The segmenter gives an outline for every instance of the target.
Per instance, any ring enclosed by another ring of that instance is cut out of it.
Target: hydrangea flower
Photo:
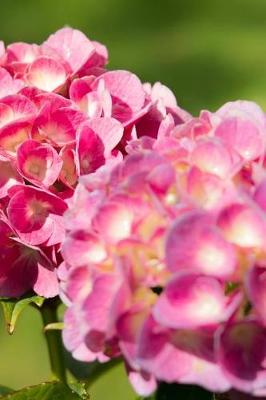
[[[144,117],[135,119],[125,148],[128,153],[120,163],[102,165],[95,172],[82,176],[65,215],[66,236],[62,249],[64,261],[59,270],[61,282],[61,296],[67,306],[63,336],[65,345],[75,358],[85,361],[98,360],[102,362],[122,355],[126,364],[130,381],[140,395],[148,395],[155,390],[158,381],[198,384],[213,392],[223,392],[234,389],[256,396],[266,396],[266,230],[265,115],[256,104],[246,101],[229,102],[214,113],[202,111],[197,119],[179,111],[172,94],[158,84],[153,87],[145,86],[146,93],[150,94],[152,106]],[[156,124],[145,125],[156,108]],[[141,135],[139,130],[143,123],[146,128]],[[125,124],[126,112],[119,121]],[[107,79],[105,86],[112,92]],[[129,99],[123,100],[125,109]]]
[[[52,297],[58,294],[58,285],[56,269],[62,260],[60,250],[65,234],[63,215],[71,202],[79,177],[94,172],[101,167],[115,164],[121,161],[125,153],[125,146],[130,137],[137,138],[147,132],[140,127],[137,134],[135,128],[152,110],[156,110],[156,115],[149,119],[153,128],[150,135],[156,137],[158,127],[166,118],[166,112],[170,113],[172,119],[176,118],[183,121],[188,116],[177,105],[170,91],[162,85],[147,89],[136,75],[128,71],[107,71],[108,52],[105,46],[89,39],[80,31],[69,28],[63,28],[53,34],[43,44],[13,43],[6,47],[0,41],[0,218],[1,228],[6,232],[3,239],[7,249],[1,250],[0,285],[0,294],[4,296],[19,296],[32,289],[38,294],[47,297]]]

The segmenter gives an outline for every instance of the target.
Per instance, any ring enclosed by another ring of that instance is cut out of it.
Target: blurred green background
[[[134,71],[144,81],[154,82],[159,80],[173,89],[180,105],[195,114],[204,107],[214,110],[226,101],[243,98],[257,101],[266,110],[266,0],[260,0],[159,0],[11,0],[1,2],[0,21],[0,38],[7,43],[15,41],[41,42],[52,32],[67,24],[82,30],[90,37],[106,44],[110,53],[110,68],[128,69]],[[48,357],[42,333],[41,323],[37,311],[27,310],[19,321],[17,330],[12,338],[8,337],[2,324],[0,328],[0,383],[16,388],[48,379],[49,375]],[[133,393],[129,387],[121,368],[117,368],[105,377],[103,381],[92,388],[92,400],[130,400],[134,398]]]

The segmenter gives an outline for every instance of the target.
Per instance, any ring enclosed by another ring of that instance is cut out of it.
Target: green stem
[[[50,362],[52,371],[56,378],[65,383],[66,383],[66,375],[64,359],[63,352],[63,348],[61,336],[61,332],[56,330],[51,330],[45,332],[46,339],[48,347]],[[42,319],[44,327],[47,325],[58,321],[57,314],[57,309],[58,303],[56,298],[49,300],[51,299],[46,300],[41,308]]]

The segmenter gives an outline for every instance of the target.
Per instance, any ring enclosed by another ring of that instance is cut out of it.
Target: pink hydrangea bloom
[[[0,257],[11,262],[2,262],[0,268],[0,294],[6,296],[18,296],[32,289],[37,293],[46,297],[58,295],[57,267],[61,262],[61,245],[65,235],[63,215],[71,202],[79,177],[88,174],[92,175],[101,167],[108,168],[120,162],[123,158],[127,142],[136,121],[140,122],[152,107],[156,108],[159,101],[165,103],[163,107],[174,115],[179,112],[174,96],[163,86],[149,93],[144,88],[143,84],[136,75],[128,71],[107,71],[108,52],[105,46],[88,38],[80,31],[66,27],[54,33],[40,45],[20,42],[10,44],[6,46],[0,41],[0,217],[9,228],[5,228],[7,235],[8,250],[1,250]],[[106,216],[113,215],[116,206],[118,219],[120,210],[116,202],[112,207],[107,206],[105,210]],[[101,213],[93,221],[100,231],[105,229]],[[165,110],[160,118],[160,122],[164,121],[167,114]],[[116,223],[115,218],[109,227],[110,233]],[[22,259],[21,263],[14,262],[17,258]],[[156,132],[151,131],[150,136],[156,136]],[[91,239],[84,239],[86,244]]]
[[[81,177],[64,218],[67,234],[62,247],[62,253],[65,261],[59,269],[61,281],[61,295],[68,307],[63,335],[65,346],[77,358],[90,360],[124,356],[130,381],[140,395],[147,395],[155,390],[157,381],[198,384],[211,391],[222,392],[234,389],[256,396],[263,396],[266,388],[266,326],[265,322],[266,294],[266,226],[265,143],[266,131],[264,114],[256,104],[243,101],[228,103],[214,113],[203,111],[195,119],[179,109],[171,92],[158,83],[153,87],[144,84],[148,112],[139,119],[140,93],[132,106],[131,97],[117,96],[117,82],[110,86],[108,73],[95,81],[104,79],[104,86],[117,101],[112,109],[112,118],[118,118],[125,128],[129,141],[126,146],[127,156],[119,163],[102,164],[95,172]],[[128,106],[133,110],[130,121],[126,121]],[[128,77],[125,86],[134,80]],[[81,86],[86,91],[87,82]]]

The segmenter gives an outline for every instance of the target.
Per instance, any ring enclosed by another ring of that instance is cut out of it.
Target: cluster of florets
[[[138,133],[137,124],[132,125],[135,137],[128,141],[125,149],[128,154],[119,164],[102,166],[95,172],[81,178],[65,217],[67,235],[63,245],[64,264],[60,267],[61,295],[68,307],[65,315],[63,336],[65,345],[75,358],[85,361],[98,360],[102,362],[122,355],[125,360],[131,382],[139,394],[147,395],[155,390],[158,381],[198,384],[214,392],[223,392],[233,388],[257,396],[266,396],[266,171],[265,166],[266,132],[265,115],[256,104],[244,100],[226,104],[214,113],[202,111],[197,119],[183,114],[183,122],[175,120],[169,109],[155,132],[151,124],[142,137]]]
[[[177,108],[173,94],[159,83],[154,86],[143,85],[135,75],[127,71],[105,71],[108,55],[106,48],[98,42],[91,41],[81,32],[66,27],[52,35],[41,45],[22,43],[14,43],[6,47],[0,41],[0,241],[1,245],[0,296],[18,296],[32,289],[38,294],[47,297],[55,296],[59,290],[56,268],[62,260],[60,254],[60,248],[65,232],[62,216],[68,207],[68,201],[72,196],[79,177],[93,172],[103,165],[114,165],[124,157],[126,141],[151,131],[155,137],[168,112],[172,115],[173,120],[183,121],[187,114]]]

